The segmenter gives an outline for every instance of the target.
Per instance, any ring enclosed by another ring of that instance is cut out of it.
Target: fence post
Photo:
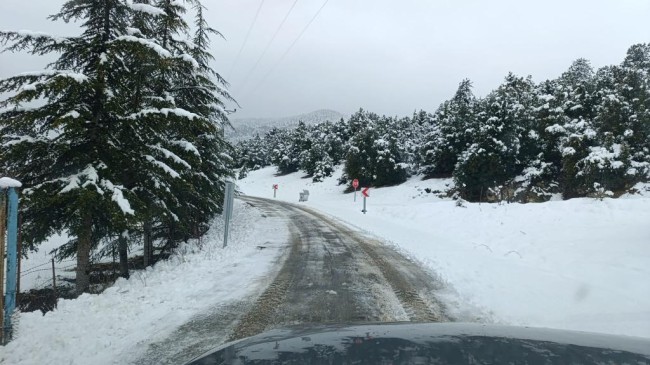
[[[5,241],[6,219],[6,190],[0,187],[0,345],[5,345],[4,324],[4,293],[2,290],[4,286],[4,275],[5,267],[4,269],[5,253]]]
[[[52,276],[53,286],[54,306],[56,309],[57,305],[57,297],[58,299],[56,283],[55,268],[54,258],[51,259]]]
[[[15,187],[8,187],[8,194],[7,237],[7,268],[5,306],[5,341],[11,340],[12,334],[12,328],[11,317],[14,311],[16,302],[17,266],[17,228],[18,204],[18,195]]]

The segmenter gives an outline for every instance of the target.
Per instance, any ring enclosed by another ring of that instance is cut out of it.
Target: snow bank
[[[223,221],[217,220],[203,243],[203,250],[197,249],[197,241],[182,247],[170,260],[158,263],[145,271],[133,272],[130,280],[121,279],[100,295],[83,295],[75,300],[60,300],[57,310],[43,315],[39,312],[18,314],[16,338],[0,351],[0,364],[118,364],[131,363],[146,351],[148,344],[165,338],[177,328],[199,313],[245,298],[253,292],[261,290],[266,276],[285,247],[288,240],[284,223],[271,222],[274,218],[260,219],[261,213],[245,204],[238,202],[235,208],[229,245],[225,250],[221,248],[223,236]],[[263,251],[256,247],[261,244],[265,246]]]
[[[353,194],[342,194],[345,187],[335,185],[341,170],[323,183],[313,183],[300,172],[276,178],[274,167],[251,172],[238,184],[244,193],[272,198],[272,184],[279,184],[278,199],[298,203],[298,193],[304,189],[310,190],[310,198],[306,205],[325,212],[393,243],[410,256],[415,257],[446,280],[457,293],[456,297],[445,298],[453,313],[462,319],[490,320],[502,323],[650,337],[650,198],[640,196],[623,199],[577,199],[536,204],[467,204],[459,208],[453,201],[438,198],[424,189],[444,191],[452,184],[450,180],[422,180],[414,178],[399,186],[369,190],[367,215],[361,214],[361,194],[353,203]]]

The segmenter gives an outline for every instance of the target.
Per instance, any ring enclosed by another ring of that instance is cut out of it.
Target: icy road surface
[[[285,222],[291,236],[291,247],[283,259],[279,271],[266,290],[257,298],[193,319],[164,341],[151,345],[145,358],[136,362],[142,364],[175,364],[202,354],[227,340],[235,340],[283,326],[310,323],[339,323],[417,321],[449,321],[441,302],[437,301],[436,292],[443,289],[443,285],[422,267],[405,258],[389,247],[350,229],[315,211],[289,203],[251,197],[240,198],[277,220]]]

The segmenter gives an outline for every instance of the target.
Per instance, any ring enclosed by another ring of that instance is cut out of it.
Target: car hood
[[[599,363],[610,364],[650,364],[650,340],[641,338],[537,328],[458,323],[396,323],[392,324],[360,325],[355,326],[343,325],[302,326],[275,330],[221,346],[191,361],[191,365],[222,364],[261,364],[270,363],[293,364],[497,364],[503,363],[530,364],[556,363],[561,364]]]

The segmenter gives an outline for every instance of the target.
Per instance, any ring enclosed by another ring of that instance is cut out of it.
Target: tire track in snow
[[[435,297],[436,290],[442,289],[442,284],[420,267],[389,247],[369,239],[321,214],[305,207],[284,202],[246,196],[240,198],[273,215],[285,216],[290,224],[294,239],[292,250],[277,278],[238,325],[229,340],[244,338],[270,329],[293,324],[316,323],[344,323],[401,321],[436,322],[449,320],[444,312],[444,307]]]
[[[263,216],[279,217],[290,231],[291,247],[277,262],[278,268],[274,277],[268,277],[268,286],[255,296],[214,310],[189,321],[168,338],[150,345],[144,357],[138,360],[137,364],[169,364],[182,363],[226,342],[251,336],[275,328],[301,324],[384,322],[406,321],[431,322],[448,321],[444,308],[435,297],[436,291],[442,289],[442,284],[418,265],[382,243],[368,238],[327,216],[302,206],[266,199],[243,196],[239,198],[263,212]]]

